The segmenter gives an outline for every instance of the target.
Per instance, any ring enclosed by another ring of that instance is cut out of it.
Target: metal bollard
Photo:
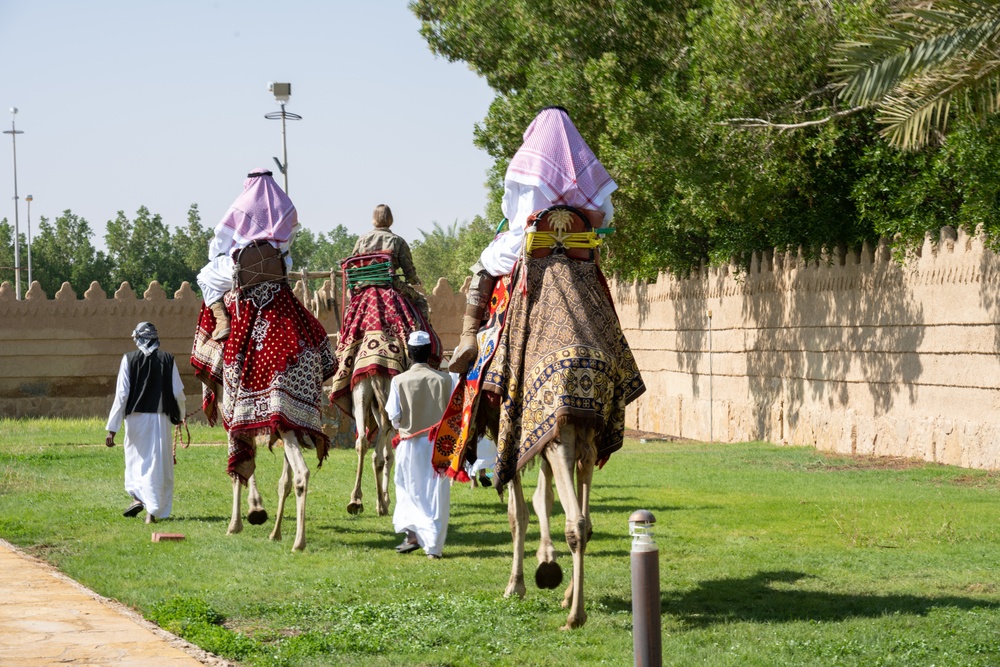
[[[632,538],[631,561],[633,624],[634,663],[635,667],[662,667],[660,592],[658,557],[658,548],[653,539],[652,526],[655,522],[655,516],[648,510],[637,510],[629,518],[629,527]]]

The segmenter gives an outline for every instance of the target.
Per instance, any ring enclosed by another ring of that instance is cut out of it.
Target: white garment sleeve
[[[401,409],[401,404],[396,382],[396,377],[394,376],[391,381],[386,406],[386,413],[390,420],[394,428],[398,429],[400,425]]]
[[[554,205],[537,187],[508,182],[505,187],[501,208],[508,221],[509,231],[496,237],[481,254],[480,261],[483,267],[494,277],[499,277],[510,273],[519,258],[524,241],[528,217],[535,212]],[[604,212],[604,224],[608,225],[613,217],[614,208],[609,195],[598,209]]]
[[[229,254],[218,256],[207,264],[198,274],[197,281],[202,293],[205,304],[209,306],[222,299],[224,293],[232,288],[233,272],[234,263]]]
[[[123,355],[121,362],[117,379],[114,400],[111,410],[106,429],[107,431],[116,433],[120,431],[129,394],[130,388],[128,369],[127,355]]]
[[[184,388],[175,359],[175,362],[173,366],[172,389],[174,397],[179,409],[181,419],[184,419],[186,414],[186,397],[184,392]]]
[[[611,222],[614,215],[614,207],[611,200],[611,196],[609,194],[599,208],[604,214],[603,225],[608,226]]]

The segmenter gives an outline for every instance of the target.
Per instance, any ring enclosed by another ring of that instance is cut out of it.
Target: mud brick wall
[[[737,272],[731,267],[712,267],[686,280],[663,275],[653,284],[612,283],[612,289],[625,332],[632,346],[649,389],[628,411],[629,427],[694,439],[727,442],[758,440],[809,446],[842,453],[909,457],[976,468],[1000,468],[1000,259],[976,237],[944,227],[938,244],[927,238],[918,253],[904,264],[894,261],[887,243],[828,252],[819,261],[805,262],[801,252],[767,252],[753,256],[749,272]]]

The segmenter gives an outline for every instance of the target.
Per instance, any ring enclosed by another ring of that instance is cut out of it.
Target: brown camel
[[[384,516],[388,514],[390,502],[389,489],[394,458],[394,451],[391,445],[392,438],[395,432],[385,411],[391,378],[383,373],[361,378],[351,390],[353,415],[357,428],[356,449],[358,460],[355,484],[347,510],[350,514],[355,515],[362,513],[364,508],[362,500],[363,493],[361,487],[364,468],[364,458],[369,444],[365,425],[373,423],[377,426],[377,434],[372,459],[372,463],[376,486],[376,511],[378,516]]]
[[[551,482],[555,481],[560,501],[566,515],[566,537],[573,559],[573,578],[566,590],[562,606],[570,610],[564,630],[583,626],[587,618],[584,606],[584,553],[592,532],[589,510],[590,491],[597,454],[594,442],[595,432],[591,425],[577,425],[570,422],[562,426],[559,437],[548,444],[541,453],[542,458],[536,490],[533,496],[533,506],[539,518],[541,537],[537,555],[536,583],[542,588],[555,588],[561,583],[562,575],[551,540],[550,524],[553,496]],[[508,514],[513,542],[513,559],[511,575],[505,593],[506,598],[514,594],[523,599],[526,591],[524,581],[524,559],[525,539],[529,517],[519,471],[511,481],[508,499]]]

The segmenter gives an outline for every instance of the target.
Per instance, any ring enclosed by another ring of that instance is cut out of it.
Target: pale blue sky
[[[106,222],[123,209],[130,219],[143,204],[172,227],[185,224],[188,205],[198,203],[204,224],[212,228],[241,190],[246,172],[255,167],[273,168],[277,182],[282,182],[271,156],[281,156],[280,121],[265,120],[264,114],[279,109],[267,87],[269,80],[292,82],[292,97],[286,108],[305,117],[288,125],[289,191],[304,225],[319,234],[341,223],[357,234],[370,228],[370,212],[379,202],[391,205],[396,221],[395,230],[409,240],[421,237],[418,230],[465,221],[484,210],[489,157],[472,145],[474,124],[485,116],[493,92],[462,63],[450,63],[431,54],[404,0],[330,0],[326,1],[194,0],[0,0],[0,125],[10,130],[9,106],[17,106],[17,161],[21,232],[26,230],[25,195],[32,194],[32,227],[42,215],[52,219],[68,208],[89,221],[102,248]],[[0,217],[14,222],[11,135],[0,135]]]

